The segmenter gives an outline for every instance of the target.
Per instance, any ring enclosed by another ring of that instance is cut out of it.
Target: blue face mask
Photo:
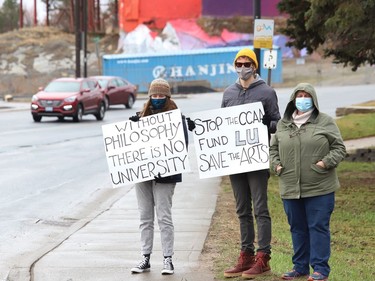
[[[158,110],[163,108],[166,102],[166,98],[160,99],[155,99],[151,98],[151,104],[154,109]]]
[[[306,112],[312,109],[313,107],[313,103],[312,98],[304,97],[297,97],[296,100],[295,104],[297,109],[302,112]]]

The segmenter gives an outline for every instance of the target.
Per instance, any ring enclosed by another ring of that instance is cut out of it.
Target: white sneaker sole
[[[132,268],[131,271],[131,273],[140,273],[149,272],[150,270],[150,268],[146,269]]]
[[[167,270],[165,269],[161,271],[161,274],[164,275],[169,275],[174,274],[174,270]]]

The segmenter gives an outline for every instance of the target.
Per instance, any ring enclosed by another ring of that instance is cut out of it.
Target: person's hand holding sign
[[[138,122],[140,118],[140,116],[136,115],[129,117],[129,121],[130,120],[134,122]]]
[[[191,131],[193,131],[194,130],[196,126],[193,120],[192,121],[189,117],[187,118],[186,118],[188,126],[188,130]]]
[[[267,126],[268,129],[270,127],[271,119],[268,115],[264,115],[262,119],[262,123]]]

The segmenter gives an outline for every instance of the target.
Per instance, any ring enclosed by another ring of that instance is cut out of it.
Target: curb
[[[373,106],[349,106],[345,107],[340,107],[336,109],[336,113],[335,111],[337,117],[340,117],[351,114],[368,113],[375,113],[375,107]]]

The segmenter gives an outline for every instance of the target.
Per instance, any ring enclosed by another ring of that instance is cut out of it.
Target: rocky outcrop
[[[4,98],[5,95],[12,95],[15,97],[30,97],[37,91],[39,87],[44,86],[53,79],[58,77],[75,76],[76,59],[75,42],[75,35],[52,27],[39,26],[37,27],[29,27],[0,34],[0,98]],[[104,52],[108,53],[107,48],[116,41],[115,37],[108,36],[99,41],[88,38],[88,44],[87,63],[88,75],[98,75],[102,71],[99,67],[99,58]],[[81,51],[81,65],[83,74],[83,54]]]

